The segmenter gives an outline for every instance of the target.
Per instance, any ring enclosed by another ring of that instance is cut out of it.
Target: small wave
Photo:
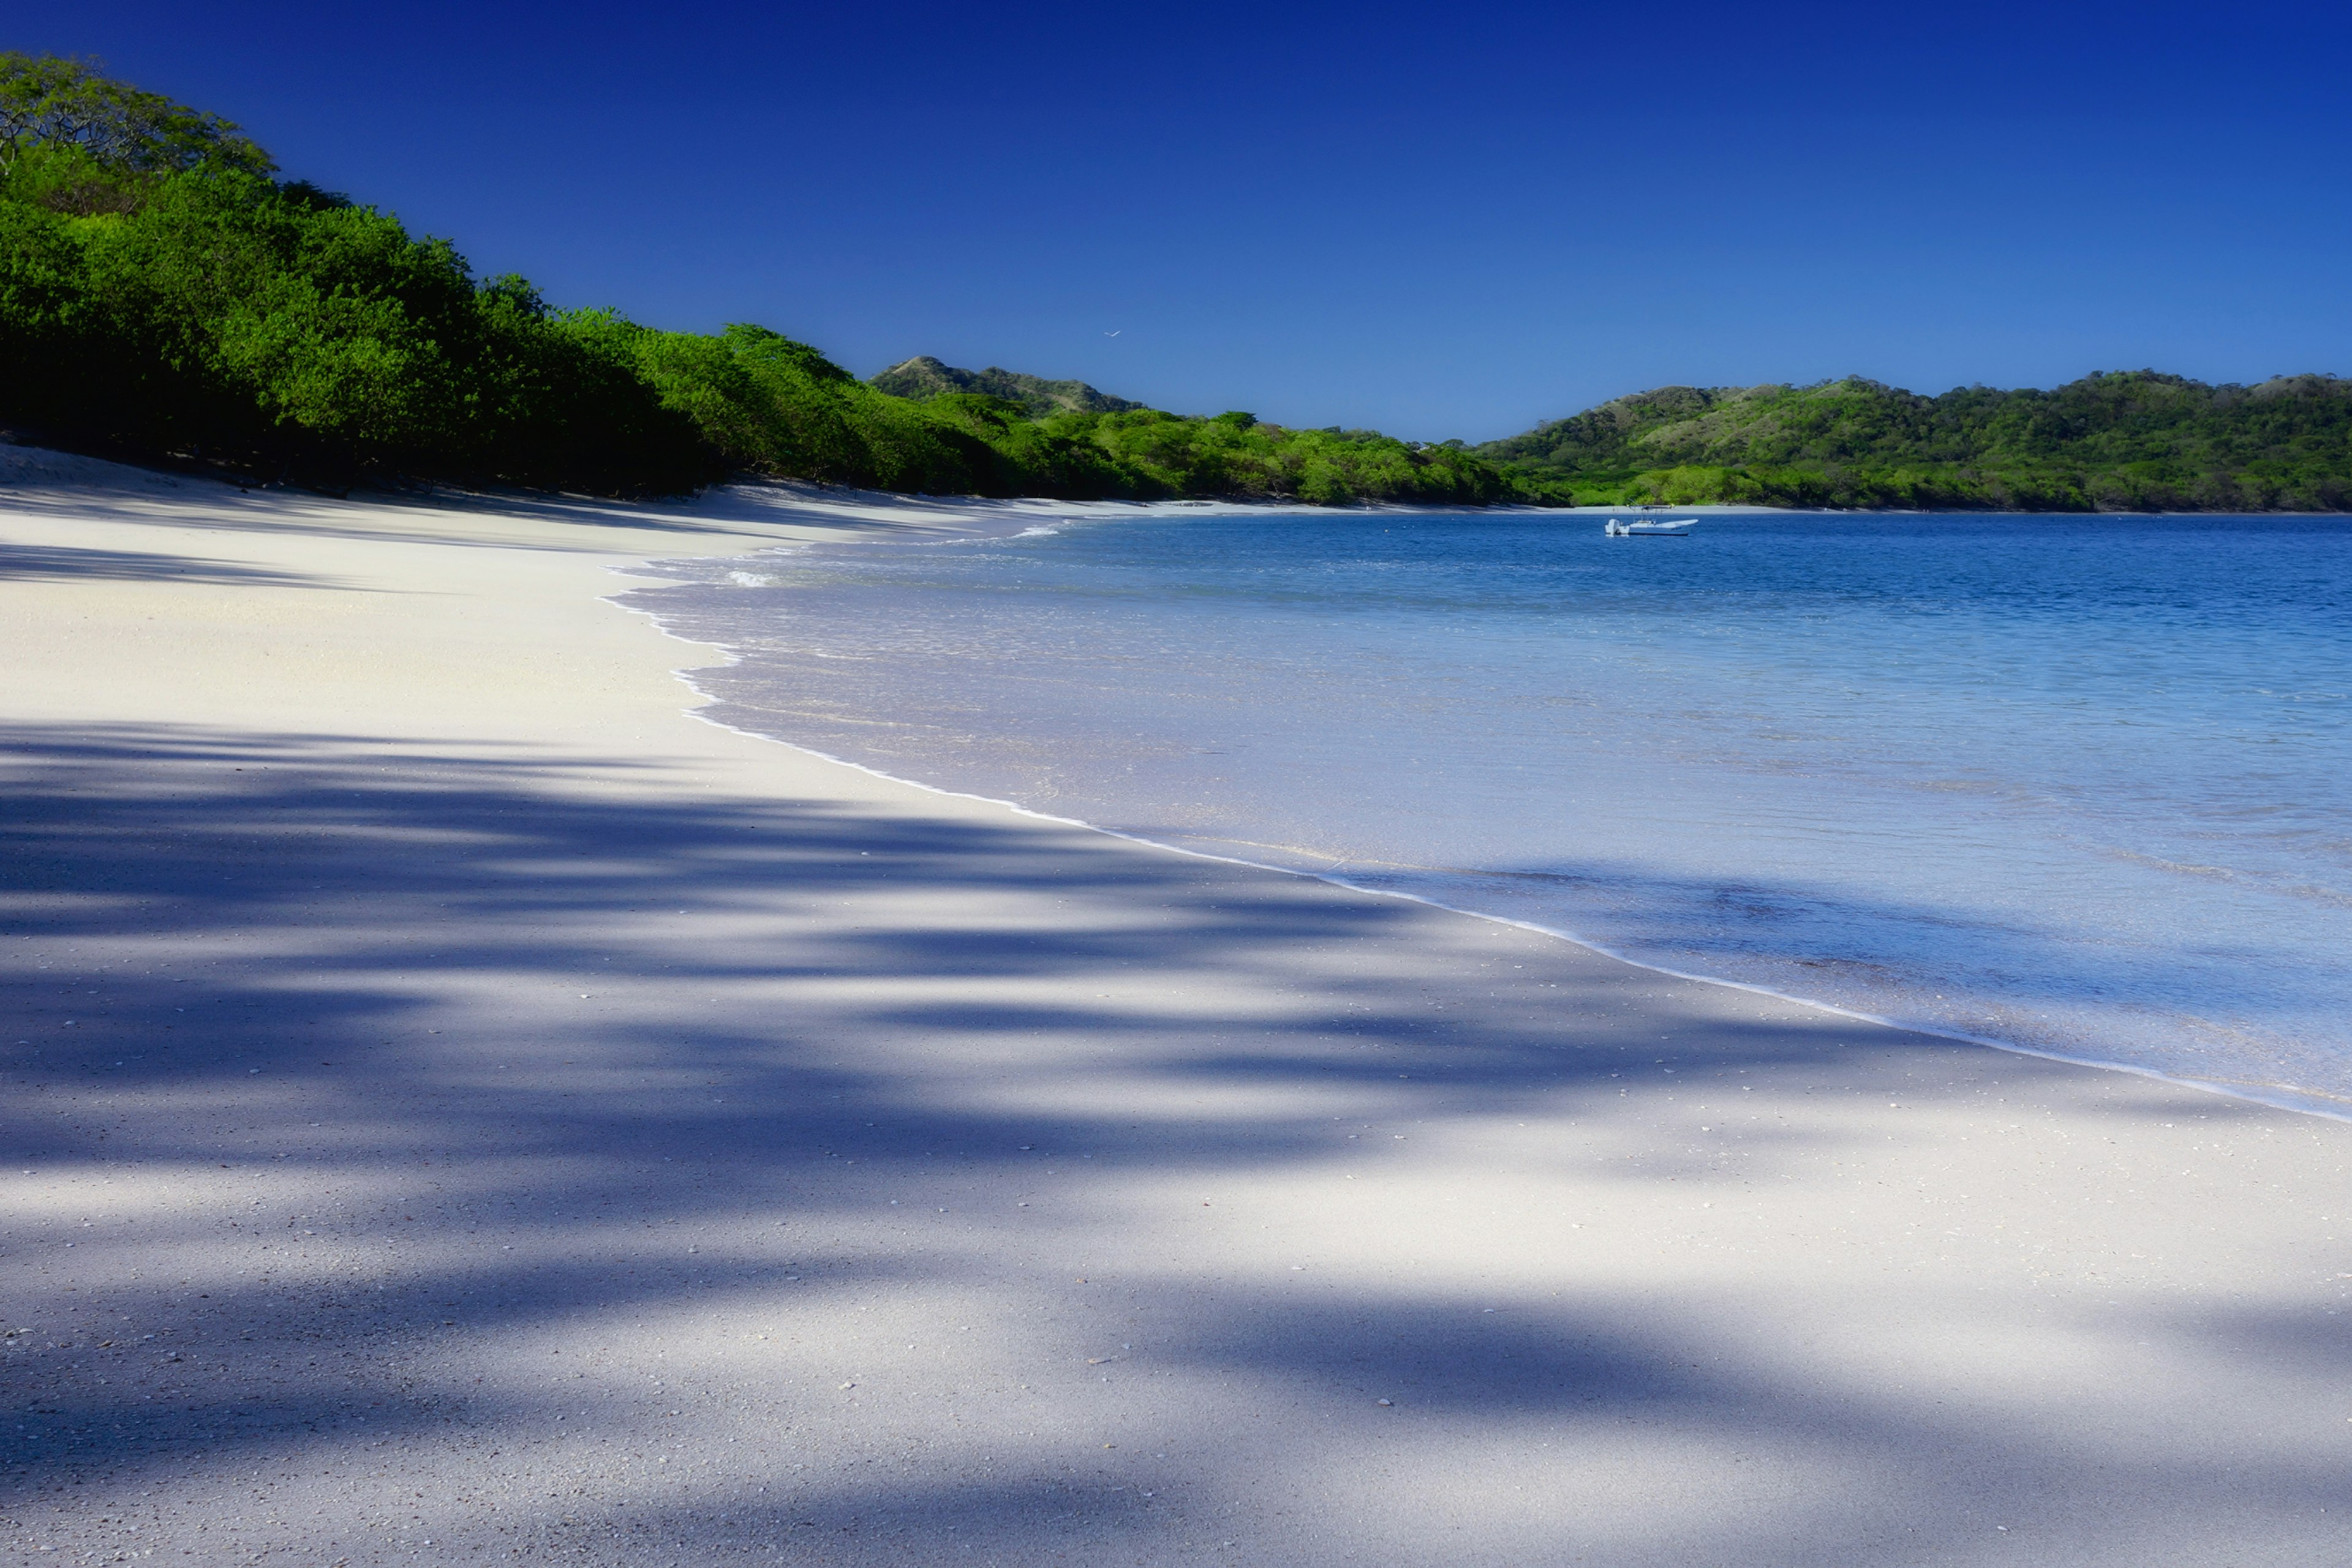
[[[2271,872],[2252,871],[2177,860],[2117,846],[2097,846],[2099,852],[2116,860],[2141,866],[2167,873],[2223,883],[2251,885],[2269,893],[2344,909],[2352,909],[2352,893],[2329,886]]]

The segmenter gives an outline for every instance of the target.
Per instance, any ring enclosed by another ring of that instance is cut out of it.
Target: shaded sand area
[[[894,784],[688,719],[674,668],[709,659],[609,604],[616,560],[741,551],[825,528],[952,528],[955,510],[737,492],[673,508],[289,499],[0,452],[0,637],[8,779],[0,919],[5,1049],[0,1558],[18,1563],[456,1563],[2315,1564],[2352,1560],[2349,1125],[1860,1025],[1750,994],[1661,978],[1512,928],[1138,846]]]

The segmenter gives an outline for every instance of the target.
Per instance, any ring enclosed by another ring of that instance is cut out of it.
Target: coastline
[[[1321,872],[1195,848],[1081,818],[1034,809],[1013,800],[957,789],[892,773],[779,736],[719,721],[701,710],[688,710],[688,716],[743,738],[781,745],[831,766],[850,769],[887,784],[940,797],[996,807],[1014,816],[1096,834],[1161,853],[1229,865],[1275,876],[1303,878],[1367,898],[1398,900],[1463,918],[1497,924],[1565,942],[1610,961],[1679,982],[1727,988],[1884,1029],[2094,1070],[2121,1073],[2296,1114],[2352,1122],[2352,1107],[2308,1089],[2193,1078],[2126,1061],[2072,1055],[2012,1040],[1874,1014],[1761,984],[1652,963],[1568,929],[1450,902],[1427,895],[1366,884],[1338,873]],[[711,647],[671,631],[652,611],[621,605],[650,620],[663,635],[696,647]],[[680,668],[676,676],[708,706],[719,700],[694,682],[695,668]]]
[[[971,508],[778,493],[679,507],[265,497],[89,465],[0,495],[15,815],[1,967],[14,1004],[7,1254],[24,1262],[1,1299],[37,1411],[11,1471],[8,1519],[26,1549],[141,1540],[215,1556],[295,1549],[369,1562],[503,1560],[523,1545],[586,1560],[897,1562],[1115,1551],[1148,1563],[2011,1561],[2335,1562],[2351,1532],[2338,1513],[2344,1126],[2136,1078],[1954,1045],[1621,963],[1549,936],[904,784],[681,716],[675,646],[603,602],[615,564],[792,542],[842,529],[962,529]]]
[[[725,658],[678,675],[703,704],[695,716],[747,736],[789,745],[825,763],[849,767],[887,782],[955,799],[982,802],[1019,816],[1101,833],[1167,852],[1318,880],[1369,897],[1399,899],[1470,918],[1488,920],[1570,942],[1609,958],[1675,979],[1720,985],[1813,1008],[1855,1021],[2047,1060],[2124,1073],[2291,1111],[2338,1120],[2352,1119],[2352,1103],[2342,1091],[2283,1076],[2231,1076],[2221,1069],[2200,1072],[2149,1057],[2100,1051],[2093,1041],[2063,1042],[1991,1029],[1972,1029],[1937,1018],[1812,993],[1780,980],[1726,973],[1687,962],[1668,962],[1541,914],[1513,913],[1507,902],[1481,902],[1475,884],[1454,895],[1368,881],[1347,870],[1319,868],[1305,850],[1290,860],[1255,858],[1246,848],[1214,848],[1217,842],[1246,847],[1252,839],[1228,832],[1186,839],[1124,827],[1087,808],[1040,809],[957,777],[951,756],[931,757],[944,775],[859,761],[855,728],[836,738],[848,743],[837,753],[824,741],[796,737],[789,708],[768,714],[755,702],[740,707],[721,682],[697,679],[703,671],[733,670],[741,661],[732,650]],[[675,585],[669,574],[643,570],[641,584],[614,596],[613,602],[652,621],[665,634],[700,647],[708,637],[726,638],[728,619],[699,601],[679,610],[661,590]],[[1193,501],[1154,506],[1076,509],[1053,524],[1021,527],[1016,536],[1059,531],[1063,522],[1118,521],[1133,516],[1209,519],[1252,515],[1252,508]],[[1395,507],[1385,511],[1408,518],[1419,512],[1450,521],[1464,514],[1456,510]],[[756,647],[765,620],[757,616],[737,630]],[[1319,508],[1270,508],[1266,515],[1330,516]],[[1011,534],[1018,519],[981,528],[973,536]],[[763,585],[762,575],[738,572],[728,574],[746,585]],[[694,582],[693,562],[673,562],[680,580]],[[1766,509],[1717,507],[1717,512],[1757,512]],[[873,717],[897,712],[886,703]]]

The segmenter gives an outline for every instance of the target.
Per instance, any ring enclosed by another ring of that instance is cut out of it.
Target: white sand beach
[[[0,886],[6,1164],[0,1166],[0,1320],[8,1393],[0,1552],[11,1563],[1382,1565],[2341,1564],[2352,1549],[2352,1125],[1863,1024],[1741,991],[1665,978],[1517,928],[1146,847],[893,783],[698,721],[677,670],[716,659],[606,601],[628,560],[738,552],[835,530],[953,530],[964,510],[777,489],[667,505],[290,496],[0,448],[0,702],[8,782]]]

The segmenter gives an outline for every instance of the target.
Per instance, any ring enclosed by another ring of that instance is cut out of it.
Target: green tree
[[[737,323],[714,335],[661,331],[605,310],[556,310],[518,276],[478,280],[450,242],[411,235],[394,216],[305,182],[276,183],[272,160],[228,121],[104,77],[83,62],[6,54],[0,70],[0,417],[105,451],[215,462],[331,485],[373,477],[626,492],[685,489],[736,471],[930,493],[1083,497],[1244,496],[1341,503],[1360,497],[1476,501],[1530,493],[1462,447],[1423,449],[1366,431],[1286,431],[1238,410],[1207,420],[1158,413],[1075,383],[911,361],[885,374],[912,397],[859,381],[809,345],[761,326]]]
[[[210,165],[267,175],[276,164],[231,121],[102,76],[93,62],[0,51],[0,176],[8,174],[27,146],[75,147],[109,172],[153,173]]]

